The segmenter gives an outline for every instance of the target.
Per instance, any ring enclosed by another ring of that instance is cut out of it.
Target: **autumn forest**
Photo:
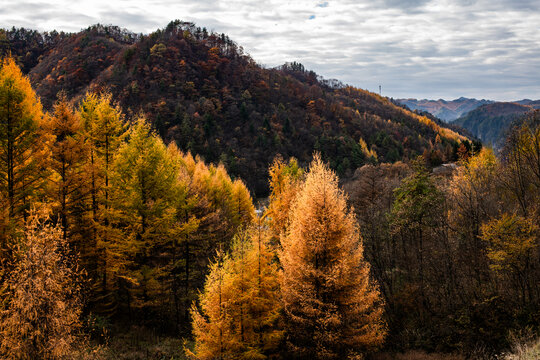
[[[516,346],[539,348],[540,318],[540,110],[530,111],[513,123],[500,150],[494,151],[464,130],[425,113],[413,112],[386,97],[320,77],[297,62],[269,69],[258,64],[226,35],[213,33],[189,23],[176,21],[150,35],[139,35],[111,26],[96,25],[77,33],[44,33],[23,29],[0,30],[0,358],[5,359],[417,359],[536,359],[516,355]]]

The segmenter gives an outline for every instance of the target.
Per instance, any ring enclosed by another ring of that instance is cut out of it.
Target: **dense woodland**
[[[129,46],[131,57],[114,58],[98,78],[137,81],[138,93],[128,86],[66,88],[55,83],[59,64],[50,70],[51,81],[33,83],[38,91],[56,91],[54,101],[44,109],[31,83],[38,73],[25,76],[14,57],[3,58],[0,71],[0,355],[6,359],[119,358],[108,350],[108,341],[134,327],[143,327],[162,336],[186,340],[176,349],[183,359],[358,359],[377,356],[377,352],[421,349],[430,352],[458,352],[471,356],[490,356],[510,348],[513,334],[538,333],[540,318],[540,112],[531,113],[511,131],[500,157],[428,118],[406,111],[375,95],[348,87],[330,87],[295,63],[275,70],[264,70],[233,48],[235,43],[174,22],[168,28],[145,37],[116,32]],[[175,74],[175,85],[159,89],[159,79],[170,79],[172,75],[159,74],[160,65],[177,58],[171,44],[177,41],[184,57],[191,50],[204,51],[205,63]],[[65,45],[97,32],[91,47],[106,39],[107,28],[96,27],[76,35],[54,34],[48,54],[30,54],[22,59],[32,66],[35,56],[58,56],[55,40]],[[256,211],[250,187],[228,171],[240,174],[251,169],[251,184],[268,183],[269,203]],[[275,134],[282,140],[251,149],[263,157],[240,165],[260,134]],[[239,81],[239,88],[218,85],[235,80],[230,65],[243,66],[242,75],[256,80]],[[455,171],[437,176],[431,168],[455,159]],[[322,138],[353,145],[331,152]],[[227,137],[232,119],[237,120],[241,138]],[[234,165],[222,150],[238,149]],[[153,106],[162,91],[165,112]],[[288,124],[292,135],[286,136],[276,124]],[[151,98],[139,109],[129,106],[144,98]],[[48,69],[43,57],[33,68]],[[172,103],[182,122],[175,124]],[[201,126],[200,139],[191,133]],[[299,160],[288,156],[300,150]],[[228,113],[239,104],[238,113]]]

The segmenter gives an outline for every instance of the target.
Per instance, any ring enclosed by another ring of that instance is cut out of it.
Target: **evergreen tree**
[[[381,344],[385,335],[385,326],[382,316],[383,309],[380,295],[376,286],[370,278],[370,267],[363,257],[363,247],[354,213],[347,207],[345,194],[339,189],[337,176],[316,156],[290,211],[289,227],[287,232],[281,239],[283,249],[279,256],[283,269],[281,281],[281,288],[287,327],[287,339],[290,346],[291,356],[301,359],[334,359],[359,358],[365,352]]]

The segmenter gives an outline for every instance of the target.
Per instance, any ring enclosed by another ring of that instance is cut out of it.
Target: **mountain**
[[[515,101],[514,102],[519,104],[528,106],[534,109],[540,109],[540,100],[536,100],[524,99],[523,100]]]
[[[447,122],[449,122],[458,118],[464,114],[482,105],[493,103],[493,101],[481,99],[483,100],[480,100],[461,97],[458,99],[447,101],[442,99],[436,100],[430,100],[426,99],[420,100],[409,98],[411,99],[397,99],[396,101],[407,106],[409,109],[414,110],[426,111],[439,118]]]
[[[242,48],[224,34],[211,33],[191,23],[173,21],[164,28],[147,35],[138,35],[117,27],[96,25],[75,34],[41,33],[30,30],[13,29],[0,31],[0,51],[12,53],[26,72],[46,108],[50,109],[61,89],[76,102],[86,91],[108,89],[128,115],[143,112],[165,141],[175,141],[182,149],[202,156],[206,161],[223,163],[233,175],[242,177],[254,193],[264,195],[268,191],[267,168],[277,154],[296,157],[305,166],[316,150],[342,176],[349,176],[362,164],[376,162],[391,162],[415,157],[428,151],[445,161],[454,157],[457,143],[467,139],[438,121],[409,111],[374,93],[344,85],[335,80],[324,80],[298,63],[289,63],[276,68],[263,68],[244,52]]]
[[[523,105],[516,102],[498,102],[481,106],[450,123],[463,127],[475,136],[485,143],[490,144],[495,148],[500,148],[505,137],[507,131],[511,124],[526,113],[534,109],[536,106],[533,101],[526,102],[533,105]]]

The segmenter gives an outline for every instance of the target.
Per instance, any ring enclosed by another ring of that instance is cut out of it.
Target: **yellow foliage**
[[[31,87],[29,79],[23,75],[13,59],[9,57],[0,61],[0,186],[0,190],[5,201],[1,206],[8,209],[10,219],[20,220],[23,214],[29,210],[29,203],[42,197],[44,181],[47,174],[47,164],[50,152],[49,145],[51,137],[42,131],[43,114],[41,103]]]
[[[274,260],[275,255],[271,250],[268,235],[259,227],[240,232],[235,238],[230,254],[226,255],[218,251],[217,259],[211,266],[204,289],[199,298],[199,307],[195,303],[191,310],[195,343],[194,353],[186,349],[186,353],[193,358],[202,360],[221,359],[265,359],[276,351],[282,335],[277,323],[281,307],[279,293],[278,267]]]
[[[364,139],[360,138],[359,140],[359,144],[361,148],[362,152],[368,159],[371,158],[377,160],[377,154],[375,150],[373,149],[369,149],[366,142],[365,143]]]
[[[480,153],[462,161],[452,179],[448,190],[454,204],[453,210],[450,214],[450,220],[454,225],[455,228],[463,234],[467,233],[477,238],[478,234],[478,228],[483,220],[488,218],[496,213],[498,199],[495,195],[495,189],[499,165],[496,158],[491,149],[484,147]]]
[[[498,219],[494,219],[490,221],[482,226],[482,239],[488,243],[488,250],[487,254],[492,263],[492,269],[498,271],[515,270],[522,271],[527,266],[528,258],[532,250],[538,247],[538,237],[539,226],[530,219],[515,215],[510,215],[505,213]]]

